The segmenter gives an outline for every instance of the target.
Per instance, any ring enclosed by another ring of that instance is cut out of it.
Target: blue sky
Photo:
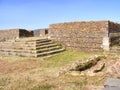
[[[0,29],[18,28],[29,29],[48,28],[49,26],[49,24],[56,23],[74,21],[81,21],[100,20],[109,20],[114,21],[119,23],[120,21],[120,0],[0,0]]]

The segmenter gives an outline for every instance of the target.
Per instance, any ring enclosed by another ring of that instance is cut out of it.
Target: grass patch
[[[46,84],[44,85],[40,85],[36,86],[32,89],[30,90],[52,90],[50,89],[54,88],[56,87],[54,85]]]
[[[99,53],[91,52],[93,53],[89,52],[85,52],[71,51],[66,51],[64,52],[63,52],[54,56],[50,57],[45,60],[47,60],[51,62],[52,66],[57,67],[63,66],[69,63],[73,63],[71,62],[78,60],[83,60],[91,56],[97,54],[101,54]]]
[[[87,76],[81,77],[74,77],[65,75],[58,77],[57,78],[55,74],[60,70],[60,68],[66,65],[74,62],[75,61],[80,60],[84,60],[93,55],[99,54],[101,53],[97,53],[91,52],[93,53],[87,52],[67,51],[65,51],[48,58],[45,58],[45,60],[41,58],[37,58],[19,57],[8,57],[0,56],[1,64],[2,64],[0,68],[1,68],[0,70],[1,74],[3,71],[3,70],[10,71],[6,74],[2,74],[0,76],[0,89],[5,90],[76,90],[80,89],[83,90],[81,88],[88,84],[87,80],[89,83],[93,83],[94,82],[93,79],[96,80],[97,80],[98,77],[95,77],[91,79],[85,78]],[[3,61],[5,60],[6,62]]]

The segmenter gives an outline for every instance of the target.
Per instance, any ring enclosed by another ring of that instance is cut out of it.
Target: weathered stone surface
[[[33,35],[36,37],[40,36],[40,29],[35,29],[37,30],[33,30]]]
[[[111,44],[112,45],[110,46],[119,45],[120,35],[120,24],[112,22],[109,22],[109,36]]]
[[[98,67],[94,67],[96,68],[92,71],[95,73],[100,72],[105,66],[105,62],[100,62],[97,66]]]
[[[108,28],[108,21],[100,21],[96,22],[93,21],[89,22],[72,22],[66,23],[54,24],[50,25],[50,32],[49,30],[51,38],[53,38],[59,41],[68,49],[74,50],[85,51],[102,51],[102,48],[103,38],[105,34],[108,34],[107,30]]]
[[[109,29],[110,33],[114,33],[114,34],[119,32],[120,34],[120,24],[113,22],[110,21],[109,24]]]
[[[114,87],[120,87],[120,79],[112,78],[108,78],[105,83],[104,85],[105,87],[109,86]]]
[[[10,39],[14,39],[19,38],[19,29],[14,29],[10,30],[0,30],[0,41],[4,41]]]
[[[120,87],[106,87],[101,90],[120,90]]]
[[[46,37],[48,34],[48,29],[40,29],[40,37]]]
[[[104,85],[104,89],[101,90],[120,90],[120,79],[110,78],[108,78],[105,83]]]
[[[47,37],[49,29],[36,29],[38,30],[33,30],[33,32],[34,36],[41,37]]]
[[[38,38],[36,39],[32,38],[26,39],[25,38],[23,39],[12,40],[1,42],[0,43],[0,55],[13,56],[20,56],[35,57],[46,56],[57,53],[64,51],[65,49],[63,48],[58,44],[52,41],[45,38],[43,39]]]
[[[7,30],[0,30],[0,41],[4,41],[14,39],[12,40],[17,39],[23,37],[28,37],[33,36],[33,32],[32,31],[28,31],[24,29],[11,29]]]
[[[29,31],[24,29],[19,29],[19,35],[20,39],[22,37],[29,37],[33,36],[33,31]]]
[[[88,60],[84,60],[80,61],[82,60],[78,61],[77,61],[63,68],[62,67],[58,73],[58,76],[62,74],[66,73],[70,71],[82,71],[88,68],[89,68],[94,65],[97,64],[98,61],[102,59],[100,58],[105,58],[105,56],[101,55],[100,56],[97,55],[93,56],[87,59]]]
[[[66,49],[81,51],[109,51],[110,45],[111,42],[112,44],[112,38],[117,35],[118,36],[120,36],[120,24],[115,23],[110,21],[91,21],[89,22],[71,22],[65,23],[51,24],[50,26],[49,33],[50,37],[62,43]]]

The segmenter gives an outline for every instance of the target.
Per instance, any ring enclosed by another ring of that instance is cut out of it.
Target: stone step
[[[36,41],[30,42],[32,41],[28,42],[24,42],[26,41],[20,42],[0,42],[1,47],[5,47],[16,46],[20,46],[29,47],[27,46],[31,47],[36,45],[37,46],[51,44],[55,43],[50,40],[42,40],[38,41],[40,40]]]
[[[11,46],[11,45],[15,45],[26,46],[35,46],[36,44],[36,46],[49,44],[55,43],[50,40],[46,40],[48,41],[40,41],[28,42],[4,42],[0,43],[0,44],[4,46],[5,45],[7,44]]]
[[[25,45],[36,45],[36,44],[35,40],[34,42],[0,42],[0,45],[7,45],[5,44],[12,45],[22,45],[20,44]]]
[[[36,39],[32,38],[26,39],[28,38],[24,39],[14,40],[4,42],[0,42],[0,55],[15,56],[23,56],[34,57],[45,56],[60,52],[64,51],[65,49],[61,47],[62,46],[56,43],[51,40],[44,38],[46,39],[38,39],[40,38]]]
[[[6,49],[0,49],[0,52],[16,52],[20,53],[18,52],[31,53],[37,53],[49,51],[59,49],[62,47],[60,46],[57,46],[53,47],[46,48],[35,50],[30,50],[18,49],[10,49],[12,48]]]
[[[11,52],[22,53],[22,52],[25,53],[32,53],[33,54],[37,52],[34,50],[25,50],[13,49],[0,49],[0,52]]]
[[[53,47],[59,45],[57,43],[53,43],[53,44],[44,45],[40,46],[36,46],[36,50],[40,49],[45,48]]]
[[[8,45],[0,46],[1,51],[2,50],[7,49],[13,49],[24,50],[22,49],[27,50],[36,50],[46,48],[54,47],[58,45],[57,43],[49,42],[51,43],[47,43],[40,45],[38,45],[34,46],[36,45],[31,46],[27,46],[26,44],[26,46],[18,45]]]
[[[40,53],[44,52],[49,51],[60,49],[63,47],[59,46],[55,46],[53,47],[45,48],[37,50],[36,49],[36,53]]]
[[[0,52],[0,55],[9,56],[22,56],[26,57],[24,56],[29,57],[36,57],[36,54],[27,53],[23,53],[13,52]]]
[[[36,46],[46,45],[50,44],[54,44],[54,42],[52,41],[47,42],[37,43],[36,42]]]
[[[25,47],[29,47],[36,46],[36,42],[34,43],[21,43],[11,42],[7,43],[9,42],[3,42],[5,43],[0,43],[0,47],[8,47],[15,46],[13,47],[17,46],[18,48],[18,46]]]
[[[18,44],[20,45],[12,44],[13,45],[7,44],[3,44],[5,45],[0,45],[0,48],[4,47],[2,48],[13,47],[36,47],[36,45],[28,45]]]
[[[36,40],[36,43],[40,43],[49,42],[52,40],[47,39],[45,40]]]
[[[50,51],[47,51],[47,50],[43,52],[38,52],[36,53],[34,52],[35,53],[31,52],[24,51],[26,52],[22,51],[23,52],[19,51],[15,52],[13,51],[7,52],[9,51],[0,51],[1,56],[2,55],[9,56],[21,56],[34,57],[46,56],[49,55],[61,52],[65,50],[64,48],[58,49],[52,49],[52,47]]]
[[[6,47],[0,47],[1,50],[7,49],[11,49],[22,50],[36,50],[36,49],[35,45],[34,47],[29,47],[17,46],[8,46],[10,47],[4,46]]]
[[[23,40],[25,39],[21,40],[23,39],[17,40],[14,42],[34,42],[35,41],[40,43],[43,42],[52,41],[46,38],[44,39],[40,39],[28,40]]]
[[[61,49],[51,51],[40,53],[38,53],[36,57],[45,56],[57,53],[61,52],[65,50],[65,48],[61,48]]]

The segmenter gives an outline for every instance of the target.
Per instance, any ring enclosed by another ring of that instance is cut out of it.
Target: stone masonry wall
[[[46,37],[48,34],[48,29],[40,29],[40,36],[42,37]]]
[[[19,29],[19,37],[29,37],[33,36],[33,31],[29,31],[24,29]]]
[[[72,22],[64,23],[54,24],[50,25],[49,34],[49,36],[53,39],[58,41],[61,42],[64,47],[66,47],[66,49],[82,51],[101,51],[107,47],[107,49],[109,48],[109,44],[108,41],[109,43],[108,32],[108,21],[91,21],[89,22]]]
[[[4,41],[10,39],[14,39],[19,38],[19,29],[11,29],[7,30],[0,30],[0,41]]]
[[[48,33],[48,29],[36,29],[38,30],[33,30],[33,35],[36,37],[47,37]]]
[[[109,35],[111,46],[118,44],[119,44],[120,32],[120,24],[109,21]]]
[[[109,21],[109,32],[112,33],[120,33],[120,24]]]
[[[15,39],[23,37],[28,37],[33,36],[33,31],[28,31],[24,29],[11,29],[7,30],[0,30],[0,41],[4,41],[8,40]]]

